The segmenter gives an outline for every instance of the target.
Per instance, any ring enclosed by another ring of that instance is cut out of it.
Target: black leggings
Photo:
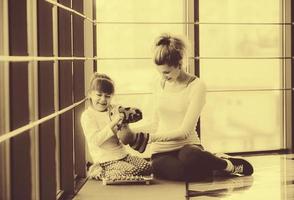
[[[154,175],[157,177],[170,180],[183,181],[197,181],[202,180],[208,177],[211,177],[214,170],[221,170],[225,169],[227,165],[226,161],[222,159],[217,157],[213,154],[209,152],[205,151],[201,145],[186,145],[179,150],[167,152],[154,154],[151,156],[152,166],[154,171]]]

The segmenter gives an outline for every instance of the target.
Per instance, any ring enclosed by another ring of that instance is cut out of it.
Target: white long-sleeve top
[[[117,160],[125,157],[127,154],[126,150],[117,137],[113,132],[110,126],[110,120],[108,112],[101,112],[97,111],[90,106],[81,114],[81,123],[87,143],[88,144],[89,152],[92,158],[94,163],[101,163],[114,160]]]
[[[176,150],[187,144],[200,144],[200,140],[195,129],[202,109],[205,103],[206,89],[205,84],[198,78],[187,85],[178,85],[180,84],[166,82],[164,88],[159,83],[155,86],[154,95],[155,113],[152,122],[137,128],[134,131],[150,132],[151,136],[151,152],[152,154]]]

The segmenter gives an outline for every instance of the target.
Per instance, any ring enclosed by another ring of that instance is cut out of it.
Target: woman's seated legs
[[[242,158],[232,157],[224,158],[218,157],[215,155],[207,151],[203,150],[203,147],[200,145],[185,145],[179,152],[179,159],[183,162],[185,166],[189,166],[187,167],[192,170],[191,172],[193,175],[193,169],[196,169],[196,173],[200,172],[201,173],[205,171],[209,170],[212,172],[214,170],[219,170],[223,171],[224,170],[231,174],[236,174],[243,175],[247,176],[252,174],[254,170],[253,171],[253,166],[246,160]]]
[[[205,151],[201,145],[196,145],[188,144],[190,145],[186,145],[180,149],[178,156],[181,161],[187,166],[191,166],[196,168],[201,171],[202,170],[206,169],[211,170],[223,170],[227,167],[227,162],[223,159],[222,159],[207,151]]]
[[[199,145],[186,145],[179,150],[175,151],[156,154],[152,155],[152,165],[154,172],[154,174],[158,177],[171,180],[186,181],[198,181],[212,176],[213,170],[222,170],[226,168],[227,162],[222,159],[217,157],[211,153],[203,150],[203,147]]]
[[[201,160],[202,154],[198,157],[199,152],[193,149],[193,151],[189,148],[186,148],[175,151],[169,152],[156,154],[152,155],[152,166],[155,176],[161,178],[170,180],[185,181],[199,181],[212,176],[212,170],[200,164]],[[189,157],[195,157],[194,159],[190,159]],[[194,155],[191,155],[192,151]],[[199,159],[199,161],[196,160]]]

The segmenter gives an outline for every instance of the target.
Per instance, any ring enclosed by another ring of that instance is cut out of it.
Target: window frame
[[[8,91],[9,83],[9,69],[8,62],[0,63],[0,94],[1,98],[0,105],[0,135],[5,133],[9,131],[10,124],[8,119],[10,118],[9,113],[9,106],[10,108],[9,99],[9,89]],[[0,146],[0,161],[1,159],[0,166],[0,199],[11,199],[10,192],[11,191],[10,184],[10,176],[7,176],[7,174],[10,174],[10,142],[5,140]],[[0,9],[1,13],[0,22],[0,27],[3,27],[0,32],[0,43],[3,45],[0,45],[0,54],[5,55],[9,55],[9,47],[8,40],[9,42],[8,25],[8,0],[4,0],[0,2]]]
[[[286,11],[286,20],[291,19],[291,30],[286,31],[286,44],[291,44],[291,46],[290,47],[286,46],[287,50],[286,55],[290,54],[292,58],[290,62],[287,63],[287,64],[289,71],[286,71],[286,80],[287,86],[290,85],[291,87],[291,94],[288,95],[287,98],[286,110],[287,112],[286,118],[287,122],[286,126],[287,130],[286,135],[287,147],[293,154],[294,150],[294,135],[293,131],[294,117],[293,118],[294,112],[294,99],[293,95],[294,81],[294,72],[293,68],[294,64],[294,58],[293,60],[294,54],[294,24],[293,26],[294,20],[294,3],[290,0],[284,0],[286,1],[285,6],[286,10],[288,8]]]

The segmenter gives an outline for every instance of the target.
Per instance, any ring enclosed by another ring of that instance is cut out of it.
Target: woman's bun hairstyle
[[[169,35],[170,34],[162,34],[157,40],[155,43],[155,49],[154,60],[155,64],[160,65],[165,65],[165,64],[169,66],[177,67],[182,65],[182,61],[186,47],[186,46],[183,40],[177,37]]]

